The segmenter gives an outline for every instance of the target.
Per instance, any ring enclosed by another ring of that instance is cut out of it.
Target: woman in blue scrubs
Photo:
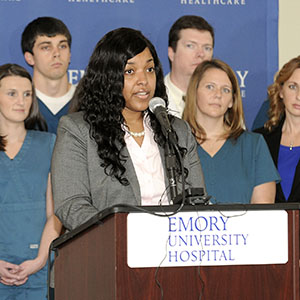
[[[262,136],[245,130],[245,123],[241,98],[238,81],[234,72],[227,64],[217,59],[202,62],[195,70],[191,78],[187,92],[185,109],[183,117],[191,126],[198,143],[198,151],[204,175],[208,195],[212,196],[212,203],[273,203],[275,198],[275,184],[280,178],[272,160],[267,146]]]
[[[0,211],[0,298],[4,300],[8,299],[25,300],[41,300],[47,298],[47,261],[49,245],[54,238],[58,237],[61,230],[61,224],[54,215],[50,178],[49,174],[51,158],[55,140],[55,135],[49,133],[32,130],[38,126],[41,122],[31,76],[24,68],[14,64],[0,65]]]

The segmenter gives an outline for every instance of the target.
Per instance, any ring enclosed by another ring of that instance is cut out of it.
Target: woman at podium
[[[53,134],[34,130],[38,124],[43,124],[39,111],[30,74],[23,67],[13,64],[0,65],[0,204],[0,299],[39,300],[47,298],[47,265],[48,251],[51,241],[58,237],[61,229],[61,224],[54,213],[49,172],[51,159],[55,138]]]
[[[149,109],[149,102],[154,97],[160,97],[164,104],[168,103],[162,68],[155,49],[151,42],[138,31],[130,28],[119,28],[108,33],[98,42],[91,57],[85,73],[76,90],[77,112],[63,117],[60,122],[52,162],[53,193],[56,213],[67,229],[71,230],[83,223],[103,209],[117,204],[142,205],[150,205],[169,204],[168,183],[164,161],[166,140],[161,126],[156,117]],[[203,175],[196,149],[196,142],[187,123],[169,115],[178,147],[183,158],[184,172],[181,172],[178,156],[176,156],[176,173],[185,177],[186,187],[204,187]]]
[[[268,89],[268,93],[270,101],[269,119],[262,128],[256,130],[256,132],[262,133],[267,143],[274,162],[277,167],[282,180],[276,186],[276,197],[275,202],[300,202],[300,165],[299,161],[300,157],[300,93],[300,56],[292,59],[282,67],[276,76],[274,82]]]
[[[198,152],[203,169],[208,194],[212,196],[211,202],[216,203],[273,203],[275,196],[275,185],[280,179],[265,142],[261,135],[246,131],[242,103],[238,81],[234,72],[227,64],[217,59],[202,62],[195,70],[191,78],[187,92],[185,108],[183,118],[188,121],[198,142]]]

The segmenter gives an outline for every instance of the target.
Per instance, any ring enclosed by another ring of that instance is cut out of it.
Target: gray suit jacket
[[[97,153],[97,144],[89,137],[89,125],[83,119],[83,113],[81,112],[63,116],[60,121],[58,129],[56,142],[52,159],[52,167],[51,171],[55,208],[55,212],[66,228],[71,230],[82,224],[100,211],[108,207],[119,204],[141,205],[141,201],[140,188],[133,164],[126,146],[121,153],[129,157],[125,163],[126,171],[124,175],[128,180],[130,184],[126,186],[122,185],[114,178],[105,174],[104,169],[101,165],[101,160]],[[204,180],[202,170],[196,148],[196,142],[191,132],[189,125],[183,120],[175,118],[172,125],[177,134],[179,146],[186,148],[187,152],[184,158],[184,165],[189,172],[186,181],[186,188],[191,187],[204,187]],[[165,165],[164,149],[159,146],[164,169]],[[165,171],[166,186],[168,186],[167,177]],[[180,193],[181,184],[178,184],[178,189]]]

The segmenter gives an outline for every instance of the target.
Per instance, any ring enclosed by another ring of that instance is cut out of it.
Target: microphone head
[[[158,97],[155,97],[151,99],[149,103],[149,108],[152,113],[154,113],[155,109],[159,106],[163,106],[161,107],[166,108],[166,104],[164,100],[162,98]]]

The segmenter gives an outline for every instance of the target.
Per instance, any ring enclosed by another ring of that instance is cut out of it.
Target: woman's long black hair
[[[129,28],[119,28],[108,33],[98,42],[91,57],[84,76],[78,84],[75,95],[77,106],[75,110],[84,112],[84,119],[90,126],[90,136],[97,144],[97,152],[102,161],[101,166],[105,168],[106,174],[116,178],[122,185],[128,185],[128,180],[123,176],[125,171],[124,162],[127,158],[121,155],[121,151],[125,146],[123,125],[125,121],[122,112],[125,107],[125,100],[122,93],[124,85],[124,72],[127,61],[142,52],[148,47],[154,60],[156,79],[156,87],[154,96],[162,98],[166,103],[166,107],[168,103],[162,68],[155,49],[151,42],[139,31]],[[164,146],[165,140],[158,122],[154,115],[147,109],[150,119],[150,123],[154,133],[154,139],[160,146]]]

